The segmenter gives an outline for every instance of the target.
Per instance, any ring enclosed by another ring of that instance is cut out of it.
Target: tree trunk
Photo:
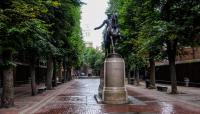
[[[63,67],[64,71],[64,76],[63,74],[64,78],[64,82],[67,82],[67,78],[66,69],[66,57],[64,57]]]
[[[128,74],[128,84],[131,84],[131,71],[129,69]]]
[[[58,74],[59,82],[63,81],[61,80],[62,78],[62,63],[59,64]]]
[[[193,59],[195,59],[196,58],[195,53],[195,47],[192,47],[192,51]]]
[[[53,64],[53,78],[54,82],[53,80],[53,86],[55,86],[56,88],[57,84],[57,74],[56,61],[54,57]]]
[[[32,62],[30,63],[30,67],[31,81],[31,86],[32,94],[33,96],[37,94],[36,84],[35,77],[35,64],[34,63],[36,62]]]
[[[8,107],[6,108],[14,106],[14,85],[13,81],[14,83],[13,76],[13,66],[9,65],[9,66],[3,69],[3,90],[1,98],[1,103],[2,107]],[[12,51],[10,50],[7,50],[3,51],[2,55],[3,63],[6,64],[7,62],[11,62],[12,60]]]
[[[47,72],[46,85],[48,90],[51,90],[52,88],[52,84],[53,70],[53,59],[51,55],[49,58],[48,56],[47,67]]]
[[[67,81],[70,81],[72,79],[71,74],[71,68],[69,67],[67,67]]]
[[[2,102],[2,107],[8,107],[6,108],[14,106],[14,93],[13,78],[13,70],[14,69],[11,68],[3,70],[3,88],[2,99],[1,104]]]
[[[134,86],[137,82],[136,81],[136,68],[133,68],[133,73],[131,75],[132,78],[134,78],[133,80],[133,84]]]
[[[136,85],[139,86],[139,69],[136,69]]]
[[[176,68],[175,63],[176,51],[177,43],[177,39],[173,39],[175,40],[168,40],[166,41],[167,45],[167,51],[169,63],[169,68],[171,80],[171,93],[173,94],[177,93],[177,89],[176,74]],[[164,6],[162,7],[161,12],[161,19],[168,22],[170,21],[170,9],[172,5],[173,1],[172,3],[172,0],[167,0]]]
[[[155,61],[152,57],[151,59],[151,55],[149,60],[150,66],[150,88],[153,88],[151,89],[155,88]]]
[[[176,72],[176,67],[175,62],[176,52],[177,40],[171,40],[173,41],[168,41],[167,44],[167,51],[169,63],[169,68],[171,80],[171,92],[172,94],[176,94],[177,92],[177,87]]]

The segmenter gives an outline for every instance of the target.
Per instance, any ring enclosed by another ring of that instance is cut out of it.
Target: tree
[[[87,47],[89,48],[85,48],[84,52],[83,63],[86,64],[95,71],[100,71],[101,67],[103,63],[104,57],[103,58],[103,53],[100,51],[93,48]]]
[[[48,40],[50,35],[50,31],[49,33],[48,28],[49,27],[45,22],[40,19],[39,20],[40,15],[47,13],[47,9],[45,6],[45,2],[39,1],[41,0],[37,0],[29,1],[22,0],[18,1],[15,1],[14,3],[16,7],[20,12],[23,7],[23,13],[29,16],[29,18],[25,20],[24,21],[24,26],[23,24],[24,29],[22,36],[26,39],[28,39],[23,42],[24,47],[25,53],[29,58],[30,64],[31,85],[32,91],[32,95],[36,95],[37,91],[36,89],[35,76],[35,69],[36,61],[38,61],[43,52],[47,49]]]
[[[37,91],[36,89],[35,76],[35,67],[36,63],[39,59],[46,47],[46,45],[45,45],[49,36],[49,33],[46,25],[42,21],[38,20],[34,20],[31,22],[27,22],[28,28],[26,32],[24,32],[24,36],[25,36],[30,39],[25,45],[25,54],[28,55],[30,63],[30,67],[31,81],[32,95],[36,95]]]
[[[164,2],[161,2],[161,20],[166,22],[167,24],[166,23],[168,30],[166,36],[165,35],[166,39],[165,41],[167,46],[167,51],[170,69],[170,73],[172,86],[172,90],[171,93],[177,93],[176,73],[175,62],[176,53],[177,49],[177,44],[179,43],[182,45],[189,44],[186,42],[191,42],[195,41],[193,39],[195,35],[199,34],[198,32],[200,24],[197,20],[199,17],[200,16],[198,8],[199,6],[198,0],[190,1],[184,0],[178,1],[180,0],[170,1],[172,0],[168,0]],[[199,43],[199,40],[195,40],[198,41]]]
[[[30,39],[25,39],[27,38],[23,36],[23,34],[27,29],[26,21],[30,21],[35,17],[34,12],[27,13],[28,10],[27,5],[24,6],[25,3],[22,1],[8,0],[10,1],[1,1],[0,12],[1,17],[0,20],[0,33],[1,31],[0,45],[2,50],[2,54],[3,62],[1,65],[1,67],[3,70],[3,76],[4,80],[3,87],[3,93],[1,99],[2,108],[3,107],[9,107],[14,106],[14,94],[13,77],[13,73],[12,69],[14,65],[12,57],[14,52],[17,52],[18,49],[20,49],[24,48],[24,44]],[[19,4],[22,3],[22,5]]]
[[[66,69],[68,68],[67,72],[71,71],[71,67],[79,65],[79,56],[81,56],[81,50],[83,43],[80,32],[80,21],[79,23],[80,17],[80,6],[78,2],[77,1],[65,0],[61,0],[57,1],[52,1],[51,4],[54,4],[48,7],[48,13],[43,15],[41,15],[41,19],[46,21],[47,23],[51,25],[49,29],[49,31],[53,34],[50,36],[49,43],[51,45],[48,52],[46,53],[49,57],[50,55],[52,59],[48,58],[48,71],[47,78],[46,78],[48,83],[47,84],[49,90],[52,86],[50,82],[52,82],[53,73],[53,66],[57,66],[55,65],[59,62],[56,61],[62,61],[63,59],[64,73],[64,82],[66,81],[67,77]],[[54,83],[56,80],[56,78],[54,74]],[[57,67],[54,67],[55,72]]]
[[[29,55],[30,63],[30,68],[32,80],[32,94],[34,95],[36,94],[35,73],[35,61],[39,59],[41,55],[48,57],[48,68],[47,83],[48,89],[51,89],[52,85],[53,63],[53,59],[56,58],[60,60],[65,57],[67,53],[71,50],[75,51],[76,57],[74,61],[72,57],[71,59],[74,63],[77,62],[79,63],[75,65],[80,65],[81,48],[83,43],[81,38],[80,31],[80,22],[79,24],[80,16],[80,2],[78,1],[65,0],[55,1],[49,0],[45,1],[41,0],[31,0],[33,1],[25,0],[2,0],[0,6],[0,50],[2,55],[3,61],[1,64],[1,69],[3,69],[3,73],[4,81],[2,98],[1,103],[3,107],[9,107],[14,105],[14,98],[13,75],[12,69],[15,65],[12,59],[13,54],[21,50],[25,50],[27,55]],[[74,40],[77,40],[76,44],[69,39],[73,37]],[[67,49],[69,45],[70,49]],[[71,35],[73,34],[78,33],[75,35]]]

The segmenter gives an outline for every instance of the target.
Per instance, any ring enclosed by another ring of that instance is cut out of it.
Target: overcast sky
[[[91,42],[93,43],[93,47],[101,46],[101,42],[103,41],[102,32],[104,28],[102,28],[98,30],[94,30],[94,28],[102,24],[103,20],[104,20],[108,17],[105,14],[106,9],[108,5],[108,3],[107,5],[108,0],[81,0],[86,3],[86,5],[82,5],[81,10],[82,11],[81,18],[81,26],[84,39],[85,42]]]

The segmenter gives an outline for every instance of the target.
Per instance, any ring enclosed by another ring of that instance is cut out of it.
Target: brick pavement
[[[200,88],[196,87],[189,87],[181,86],[177,86],[178,90],[178,93],[180,94],[169,94],[171,91],[171,86],[167,84],[160,84],[160,83],[158,84],[157,82],[156,86],[158,86],[159,85],[168,87],[167,95],[172,97],[175,100],[181,100],[182,102],[186,102],[191,104],[192,105],[200,106]],[[145,87],[145,86],[144,82],[140,83],[141,86],[137,87],[140,88],[144,89]],[[153,92],[153,94],[155,94],[159,95],[157,94],[161,92],[159,92],[155,89],[151,90]],[[164,95],[166,95],[165,93]],[[159,97],[158,95],[157,97]]]
[[[17,97],[15,101],[16,107],[9,109],[0,109],[0,114],[19,114],[17,113],[25,114],[29,114],[33,113],[38,114],[200,114],[200,105],[197,103],[187,102],[190,96],[190,95],[186,96],[181,98],[180,95],[173,95],[166,93],[160,92],[153,90],[145,89],[144,86],[137,86],[127,85],[128,92],[130,96],[134,96],[137,99],[143,103],[137,103],[120,105],[116,105],[98,104],[94,98],[94,94],[97,94],[98,92],[99,79],[77,79],[67,83],[63,84],[55,88],[55,90],[50,90],[48,91],[33,97],[31,96],[25,96]],[[199,96],[198,96],[198,89],[193,92],[193,95],[197,95],[194,99],[198,100]],[[192,92],[191,89],[182,89],[187,91]]]

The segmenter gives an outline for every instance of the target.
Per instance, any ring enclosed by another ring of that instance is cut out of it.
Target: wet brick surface
[[[40,114],[200,114],[200,110],[198,111],[197,107],[191,106],[186,106],[189,104],[185,104],[178,101],[175,101],[171,99],[166,99],[162,102],[161,100],[147,95],[150,93],[143,94],[139,93],[133,89],[129,88],[128,87],[128,91],[129,95],[133,96],[137,99],[143,102],[146,105],[141,105],[136,103],[131,104],[115,105],[101,104],[97,104],[97,103],[94,98],[94,94],[98,93],[97,89],[98,91],[99,80],[97,79],[84,79],[80,80],[76,80],[76,83],[72,84],[71,87],[68,88],[51,101],[44,106],[38,111],[35,113]]]
[[[0,109],[0,114],[33,114],[31,113],[38,114],[200,114],[200,106],[198,100],[200,96],[200,91],[196,88],[180,88],[185,94],[172,95],[167,93],[159,92],[155,90],[150,90],[143,87],[145,86],[136,86],[128,85],[126,86],[130,97],[135,99],[132,104],[114,105],[102,104],[98,104],[93,96],[98,93],[99,79],[77,79],[61,85],[57,87],[53,90],[48,90],[36,96],[30,96],[30,89],[24,88],[19,89],[16,93],[15,103],[15,107],[8,109]]]

